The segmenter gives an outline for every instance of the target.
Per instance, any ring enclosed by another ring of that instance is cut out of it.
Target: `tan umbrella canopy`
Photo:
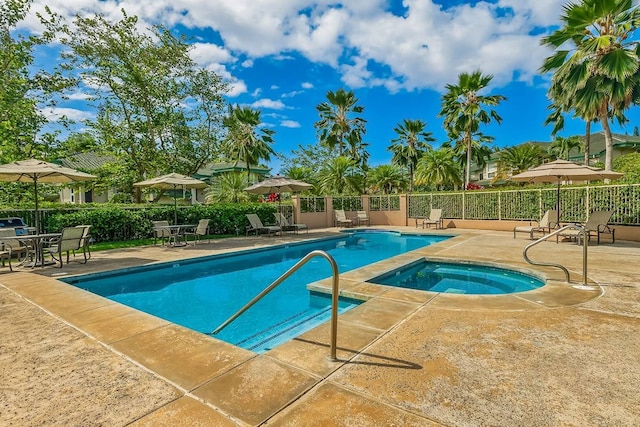
[[[277,175],[273,177],[257,183],[244,189],[246,191],[253,194],[267,194],[276,193],[279,195],[283,192],[298,192],[308,190],[314,186],[305,182],[285,177],[283,176]],[[281,212],[281,199],[279,196],[279,208]]]
[[[187,189],[207,188],[208,184],[204,182],[191,177],[175,173],[171,173],[161,176],[132,184],[137,187],[144,187],[167,190],[174,190],[174,224],[177,224],[177,200],[175,192],[178,188]]]
[[[35,225],[37,232],[40,232],[40,228],[38,210],[38,182],[53,183],[65,183],[95,179],[96,176],[58,165],[35,159],[28,159],[0,165],[0,181],[13,182],[33,182],[34,186],[35,206]]]
[[[612,172],[599,169],[589,166],[581,165],[565,160],[560,159],[546,163],[511,177],[512,180],[521,182],[542,183],[557,183],[557,202],[558,220],[560,217],[560,186],[562,181],[585,181],[609,179],[617,179],[623,176],[623,173]]]

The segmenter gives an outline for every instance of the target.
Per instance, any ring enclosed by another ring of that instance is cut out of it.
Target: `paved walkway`
[[[225,425],[328,426],[414,425],[501,426],[598,425],[635,426],[640,424],[640,243],[625,242],[589,246],[589,289],[580,289],[582,248],[574,244],[546,242],[531,250],[531,258],[559,262],[570,268],[573,284],[565,284],[560,270],[532,267],[522,261],[522,249],[528,242],[522,235],[515,241],[510,233],[456,229],[441,231],[458,237],[341,276],[342,293],[369,300],[339,317],[338,362],[328,361],[329,325],[322,326],[259,356],[59,282],[54,277],[124,267],[324,236],[334,230],[272,238],[235,238],[184,248],[149,247],[96,253],[88,264],[0,273],[0,426],[138,425]],[[471,296],[431,293],[384,287],[363,282],[381,272],[423,257],[502,264],[543,274],[549,283],[537,291],[501,296]]]

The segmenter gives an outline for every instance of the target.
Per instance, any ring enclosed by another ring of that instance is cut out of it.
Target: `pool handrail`
[[[537,240],[527,245],[523,250],[523,257],[526,262],[533,265],[555,267],[561,269],[565,274],[567,283],[570,283],[570,275],[567,268],[559,264],[547,262],[533,261],[528,257],[527,252],[530,248],[553,236],[556,236],[560,233],[568,229],[577,229],[579,232],[579,236],[583,238],[578,240],[579,243],[582,239],[583,247],[583,285],[587,286],[587,254],[588,238],[586,229],[578,224],[568,224],[556,230],[549,234],[543,236]]]
[[[326,252],[321,250],[314,250],[305,256],[255,297],[210,333],[210,335],[215,335],[227,326],[251,307],[305,264],[311,259],[318,256],[323,257],[329,262],[332,270],[332,292],[330,354],[329,360],[334,361],[338,361],[337,356],[337,327],[339,284],[339,276],[338,267],[333,257]]]

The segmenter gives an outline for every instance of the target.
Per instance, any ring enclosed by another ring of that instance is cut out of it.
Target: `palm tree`
[[[640,62],[640,51],[638,43],[632,35],[640,21],[640,9],[633,6],[633,0],[583,0],[578,3],[570,3],[564,6],[564,11],[561,17],[564,26],[542,39],[541,43],[555,49],[556,53],[546,59],[541,68],[542,72],[554,72],[549,93],[550,98],[563,107],[571,107],[579,117],[587,114],[586,119],[597,117],[603,128],[605,139],[605,170],[612,171],[613,142],[609,122],[610,118],[624,119],[624,112],[631,104],[640,102],[640,90],[638,86]]]
[[[335,92],[331,91],[327,92],[327,102],[320,103],[316,108],[319,114],[320,118],[314,125],[318,133],[320,142],[333,150],[337,145],[339,157],[343,155],[344,149],[347,144],[346,138],[350,137],[352,141],[362,141],[362,136],[366,133],[365,126],[366,121],[358,115],[364,112],[364,107],[357,105],[358,101],[353,92],[340,89]]]
[[[494,141],[494,137],[485,135],[480,132],[477,132],[471,135],[471,163],[482,169],[484,168],[494,152],[494,150],[486,144]],[[467,160],[467,144],[464,140],[464,135],[458,134],[450,134],[449,136],[450,140],[444,143],[443,146],[451,148],[455,155],[457,161],[463,170],[466,170]],[[453,147],[450,145],[453,141]]]
[[[557,137],[549,146],[549,153],[560,159],[569,160],[569,156],[571,151],[575,148],[582,148],[583,144],[583,139],[579,136],[572,136],[567,138]]]
[[[435,141],[431,132],[425,131],[426,126],[426,122],[419,120],[410,120],[404,119],[403,123],[397,125],[394,129],[398,136],[392,140],[392,144],[387,149],[393,153],[392,163],[409,169],[409,192],[413,191],[414,172],[419,158],[423,155],[426,150],[432,148],[428,142]]]
[[[245,173],[225,173],[213,179],[210,186],[205,191],[205,203],[211,203],[230,202],[234,203],[250,201],[250,195],[244,189],[246,186],[247,178]]]
[[[500,152],[498,156],[498,178],[506,179],[515,174],[523,172],[542,163],[547,154],[541,146],[531,143],[520,145],[506,148]]]
[[[369,186],[373,192],[381,192],[385,194],[390,194],[393,190],[402,191],[406,188],[408,181],[405,171],[395,164],[389,165],[380,165],[371,169],[368,178]]]
[[[224,146],[224,153],[236,162],[242,161],[246,163],[247,171],[247,183],[250,184],[250,174],[252,165],[258,165],[260,160],[270,161],[270,155],[275,153],[272,147],[274,131],[266,128],[259,128],[261,121],[261,112],[248,107],[229,107],[229,114],[224,119],[223,123],[227,129],[228,133]]]
[[[346,190],[352,190],[359,187],[358,182],[360,177],[357,172],[358,168],[354,160],[345,156],[339,156],[327,162],[323,167],[319,174],[319,183],[322,190],[326,193],[335,193],[341,195]]]
[[[507,98],[501,95],[480,95],[479,92],[486,88],[492,79],[493,75],[482,75],[481,71],[477,70],[470,74],[460,73],[457,86],[450,84],[446,85],[447,92],[442,96],[442,109],[437,117],[444,117],[444,126],[451,135],[462,135],[462,139],[466,149],[466,170],[464,183],[466,188],[470,180],[470,168],[472,157],[472,136],[479,131],[480,125],[490,123],[493,118],[499,125],[502,120],[495,110],[491,109],[487,111],[483,107],[494,107]]]
[[[451,149],[446,147],[442,147],[436,150],[429,150],[422,156],[418,162],[416,170],[416,184],[420,185],[427,184],[435,186],[437,189],[441,189],[450,184],[456,189],[462,182],[461,175],[461,170],[455,158],[455,152]]]

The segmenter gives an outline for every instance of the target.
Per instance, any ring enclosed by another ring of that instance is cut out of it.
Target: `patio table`
[[[175,247],[187,246],[187,242],[183,240],[185,230],[196,227],[196,225],[192,224],[179,224],[181,225],[176,225],[160,226],[156,228],[160,229],[164,229],[169,230],[170,234],[168,241],[168,244]]]

